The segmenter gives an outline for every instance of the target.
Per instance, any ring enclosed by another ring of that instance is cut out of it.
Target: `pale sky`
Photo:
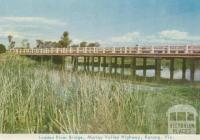
[[[28,39],[33,46],[36,39],[49,40],[58,40],[63,32],[64,31],[68,31],[73,42],[76,43],[82,41],[97,41],[106,46],[129,46],[137,44],[200,44],[200,0],[0,0],[0,42],[6,44],[7,44],[7,36],[11,33],[19,46],[22,39]]]

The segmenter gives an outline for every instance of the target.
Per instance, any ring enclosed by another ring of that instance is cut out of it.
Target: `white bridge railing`
[[[200,46],[149,46],[141,47],[143,46],[139,47],[120,47],[122,48],[116,47],[117,48],[111,47],[110,48],[104,47],[106,48],[101,47],[95,48],[91,47],[87,47],[67,48],[47,48],[23,49],[16,49],[18,48],[11,49],[8,51],[20,55],[64,55],[70,55],[74,54],[78,55],[91,54],[97,54],[101,55],[102,54],[106,55],[107,54],[114,55],[114,54],[118,55],[122,55],[141,54],[193,54],[200,55]]]

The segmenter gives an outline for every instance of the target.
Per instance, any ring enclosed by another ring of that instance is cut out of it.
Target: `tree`
[[[93,43],[90,43],[86,46],[89,47],[100,47],[100,44],[97,42]]]
[[[87,47],[87,42],[81,42],[80,45],[80,47]]]
[[[36,40],[37,46],[36,44],[36,48],[42,48],[43,44],[44,44],[42,40]]]
[[[80,46],[78,44],[74,44],[69,47],[71,47],[76,48]]]
[[[2,44],[0,44],[0,53],[5,53],[6,51],[6,49],[4,45]]]
[[[71,41],[69,37],[69,33],[65,31],[62,36],[60,41],[59,42],[59,47],[66,48],[70,45],[72,41]]]
[[[9,43],[12,42],[13,36],[12,35],[8,35],[8,39]]]
[[[11,49],[15,47],[15,41],[13,41],[13,36],[12,35],[8,35],[8,38],[9,44],[8,48]]]
[[[30,44],[27,39],[23,39],[25,40],[22,40],[21,44],[22,46],[22,48],[30,48]]]

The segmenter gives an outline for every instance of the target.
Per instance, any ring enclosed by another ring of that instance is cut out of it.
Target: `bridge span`
[[[48,57],[52,59],[58,57],[62,58],[70,56],[72,59],[73,69],[76,70],[79,68],[77,67],[81,65],[84,67],[84,71],[93,71],[97,67],[99,72],[102,68],[105,74],[108,68],[109,73],[117,73],[117,69],[120,68],[121,70],[121,75],[124,75],[124,69],[128,67],[131,71],[131,77],[134,78],[136,77],[136,71],[138,68],[142,68],[144,77],[146,76],[146,72],[149,68],[155,70],[155,79],[158,80],[161,78],[162,63],[161,63],[163,59],[169,60],[170,74],[169,80],[174,80],[175,63],[176,63],[175,59],[182,59],[182,80],[186,79],[186,69],[187,71],[189,66],[190,73],[190,80],[193,81],[195,76],[195,69],[200,63],[196,62],[200,60],[200,45],[187,45],[185,46],[177,45],[175,46],[149,46],[127,47],[114,47],[106,48],[100,47],[96,48],[82,47],[84,48],[79,47],[75,48],[45,48],[25,49],[21,49],[17,48],[8,50],[12,53],[21,56],[40,57],[42,61],[44,57]],[[148,58],[155,59],[154,64],[148,65]],[[137,65],[137,60],[142,58],[142,67]]]
[[[121,56],[140,57],[162,57],[166,58],[168,57],[172,57],[189,58],[187,57],[196,58],[200,58],[200,45],[198,46],[191,46],[187,45],[189,46],[151,46],[131,47],[109,47],[111,48],[103,47],[98,47],[96,48],[90,47],[64,48],[48,48],[28,49],[20,49],[14,48],[16,49],[10,49],[9,51],[14,53],[18,55],[47,55],[52,56],[50,55],[63,56]]]

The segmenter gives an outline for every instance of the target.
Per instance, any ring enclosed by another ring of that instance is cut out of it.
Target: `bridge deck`
[[[11,49],[8,51],[18,55],[33,56],[33,55],[42,56],[119,56],[138,57],[156,57],[167,58],[171,57],[184,58],[200,58],[200,46],[161,46],[151,47],[145,46],[147,47],[133,47],[113,48],[115,47],[109,48],[104,48],[100,47],[96,48],[91,48],[87,47],[81,48],[80,47],[74,48],[53,48],[33,49]]]

